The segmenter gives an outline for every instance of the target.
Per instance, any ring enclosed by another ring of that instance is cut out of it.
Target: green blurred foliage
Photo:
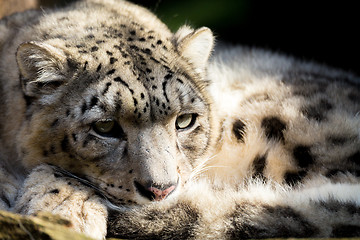
[[[251,0],[176,0],[131,0],[133,2],[146,7],[155,13],[161,20],[167,24],[172,31],[176,31],[182,24],[187,24],[195,28],[206,26],[212,29],[216,36],[220,36],[220,38],[229,40],[234,37],[234,29],[238,29],[240,25],[246,21],[250,5]]]
[[[171,30],[175,31],[177,28],[185,23],[195,27],[208,26],[217,29],[232,25],[235,23],[243,20],[247,11],[246,9],[248,5],[247,0],[227,0],[223,1],[215,0],[184,0],[180,1],[164,1],[158,4],[155,11],[160,18],[166,23],[167,23]]]

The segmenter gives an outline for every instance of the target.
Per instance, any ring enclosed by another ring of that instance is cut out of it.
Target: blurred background
[[[324,1],[292,0],[267,1],[253,0],[133,0],[131,1],[146,7],[152,11],[174,31],[180,26],[185,23],[195,27],[207,26],[211,28],[219,41],[223,41],[232,44],[240,44],[248,46],[259,47],[295,56],[302,59],[315,61],[354,72],[360,75],[359,58],[360,58],[359,11],[356,1]],[[72,1],[48,0],[37,0],[41,6],[47,7],[54,6],[60,6]],[[0,0],[0,10],[4,2],[19,1],[35,1],[33,0]]]

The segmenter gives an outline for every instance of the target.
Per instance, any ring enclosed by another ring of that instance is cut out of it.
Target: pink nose
[[[145,184],[142,184],[134,180],[134,184],[138,192],[141,195],[151,201],[161,201],[163,200],[171,193],[176,189],[176,184],[173,183],[164,185],[156,184],[152,182],[149,182]]]
[[[161,190],[157,188],[153,187],[149,187],[148,190],[149,191],[153,193],[155,197],[154,198],[155,201],[160,201],[166,198],[175,188],[175,186],[170,186],[170,187],[164,190]]]

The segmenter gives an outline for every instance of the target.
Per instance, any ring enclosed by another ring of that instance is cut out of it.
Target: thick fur
[[[31,11],[10,16],[0,22],[0,35],[1,125],[0,208],[24,214],[36,214],[40,211],[49,211],[73,221],[73,229],[99,239],[108,236],[144,239],[173,239],[202,238],[223,239],[285,237],[345,237],[360,236],[360,117],[360,79],[352,74],[260,50],[237,47],[218,48],[208,62],[213,46],[213,36],[207,27],[196,30],[184,25],[174,35],[153,14],[139,6],[120,0],[84,0],[65,8],[42,13]]]

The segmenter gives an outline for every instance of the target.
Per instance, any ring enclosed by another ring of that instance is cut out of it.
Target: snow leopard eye
[[[185,114],[178,116],[178,118],[176,119],[176,123],[175,123],[177,131],[178,130],[184,130],[188,129],[192,127],[196,121],[197,114]]]
[[[102,120],[104,121],[100,121],[94,122],[92,127],[95,132],[99,135],[104,137],[108,137],[119,138],[124,137],[124,133],[120,126],[118,125],[116,121],[112,120]]]

